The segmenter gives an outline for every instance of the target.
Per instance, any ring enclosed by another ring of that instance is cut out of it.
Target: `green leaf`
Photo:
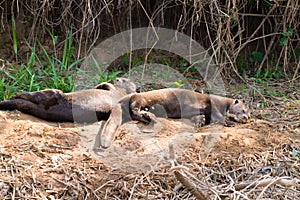
[[[250,56],[249,59],[250,62],[259,62],[257,63],[262,62],[263,58],[263,54],[261,52],[257,51],[253,51]]]
[[[47,27],[45,28],[48,33],[50,36],[52,40],[52,42],[55,48],[56,43],[57,45],[57,41],[58,37],[56,36],[54,36],[54,35]]]
[[[293,29],[290,27],[288,27],[288,35],[290,38],[293,34]]]
[[[288,39],[287,37],[283,37],[280,41],[279,46],[283,46],[287,43]]]
[[[181,81],[176,81],[172,83],[177,87],[180,87],[181,85]]]
[[[72,63],[68,66],[68,70],[71,70],[74,66],[78,64],[84,60],[84,58],[81,58],[77,60]]]
[[[256,75],[257,79],[259,77],[261,77],[261,70],[257,70]]]

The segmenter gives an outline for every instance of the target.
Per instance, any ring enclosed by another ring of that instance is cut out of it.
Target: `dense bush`
[[[153,1],[149,0],[137,1],[115,1],[94,0],[84,1],[72,0],[68,1],[62,0],[38,1],[11,1],[5,0],[0,3],[2,10],[2,32],[11,34],[11,21],[14,17],[17,29],[24,29],[18,31],[18,36],[31,44],[38,38],[43,44],[47,43],[49,32],[63,40],[72,26],[75,45],[74,57],[78,58],[87,54],[91,48],[102,40],[119,32],[132,28],[148,26],[158,26],[175,29],[191,36],[205,47],[214,57],[224,73],[229,77],[234,74],[253,76],[259,72],[274,74],[294,80],[299,79],[300,55],[299,25],[300,21],[300,1],[278,1],[258,0],[238,1],[234,0],[216,1],[205,0],[183,1]],[[2,43],[6,42],[2,38]],[[10,42],[12,43],[12,36]]]

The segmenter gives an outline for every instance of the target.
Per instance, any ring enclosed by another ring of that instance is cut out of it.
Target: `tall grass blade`
[[[35,63],[35,59],[37,56],[35,52],[35,46],[33,47],[29,47],[31,46],[27,45],[28,47],[31,51],[30,57],[29,57],[28,61],[27,66],[30,67]]]
[[[17,37],[15,24],[15,20],[13,15],[12,18],[12,30],[13,44],[13,48],[16,58],[16,62],[18,59],[18,54],[17,56],[18,52],[17,39]]]
[[[52,40],[55,57],[57,57],[56,45],[57,43],[58,37],[53,34],[48,28],[45,28],[48,33],[50,36]]]
[[[47,52],[42,44],[38,41],[38,44],[41,49],[43,54],[51,65],[54,65],[53,61],[50,56]]]
[[[67,69],[68,67],[69,62],[73,53],[74,48],[72,46],[73,37],[72,34],[72,29],[71,29],[68,36],[67,35],[65,41],[64,45],[62,61],[64,69]]]
[[[35,75],[33,74],[31,77],[30,81],[29,92],[32,92],[33,91],[33,87]]]

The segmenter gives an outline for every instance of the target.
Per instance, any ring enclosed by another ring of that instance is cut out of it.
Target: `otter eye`
[[[118,82],[121,80],[118,78],[115,80]]]

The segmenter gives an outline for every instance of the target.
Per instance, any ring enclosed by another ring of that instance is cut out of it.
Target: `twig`
[[[173,170],[176,177],[179,182],[192,194],[198,199],[201,200],[205,200],[210,199],[205,195],[204,195],[194,183],[182,173],[179,171],[188,170],[188,168],[184,166],[175,166],[170,169]],[[172,165],[174,165],[175,161],[175,155],[174,146],[171,142],[169,145],[169,157]]]
[[[174,171],[174,173],[178,181],[180,181],[182,185],[198,199],[201,200],[206,200],[211,199],[209,198],[200,191],[199,191],[198,187],[185,176],[178,171]]]
[[[269,43],[268,48],[267,48],[264,56],[263,59],[260,64],[259,69],[260,70],[262,70],[263,65],[267,59],[272,47],[273,47],[273,43],[274,43],[276,37],[272,37],[271,41]]]
[[[254,36],[259,30],[265,22],[269,17],[269,16],[277,6],[275,3],[272,8],[271,8],[266,16],[261,22],[260,24],[257,28],[251,35],[248,39],[249,40],[245,41],[241,47],[239,47],[238,52],[237,50],[236,55],[239,55],[240,52],[249,42],[254,41],[252,39]],[[255,39],[257,39],[256,37]]]
[[[236,191],[237,190],[241,190],[246,188],[263,187],[273,185],[277,185],[275,184],[281,185],[287,187],[295,186],[300,188],[300,180],[295,178],[296,179],[290,179],[290,177],[280,177],[278,178],[268,178],[263,180],[257,181],[252,181],[244,183],[239,184],[235,186]]]
[[[297,80],[300,76],[297,75],[299,75],[298,72],[300,69],[300,59],[297,64],[297,67],[294,74],[292,80],[292,82],[293,84],[296,80],[296,78]]]

